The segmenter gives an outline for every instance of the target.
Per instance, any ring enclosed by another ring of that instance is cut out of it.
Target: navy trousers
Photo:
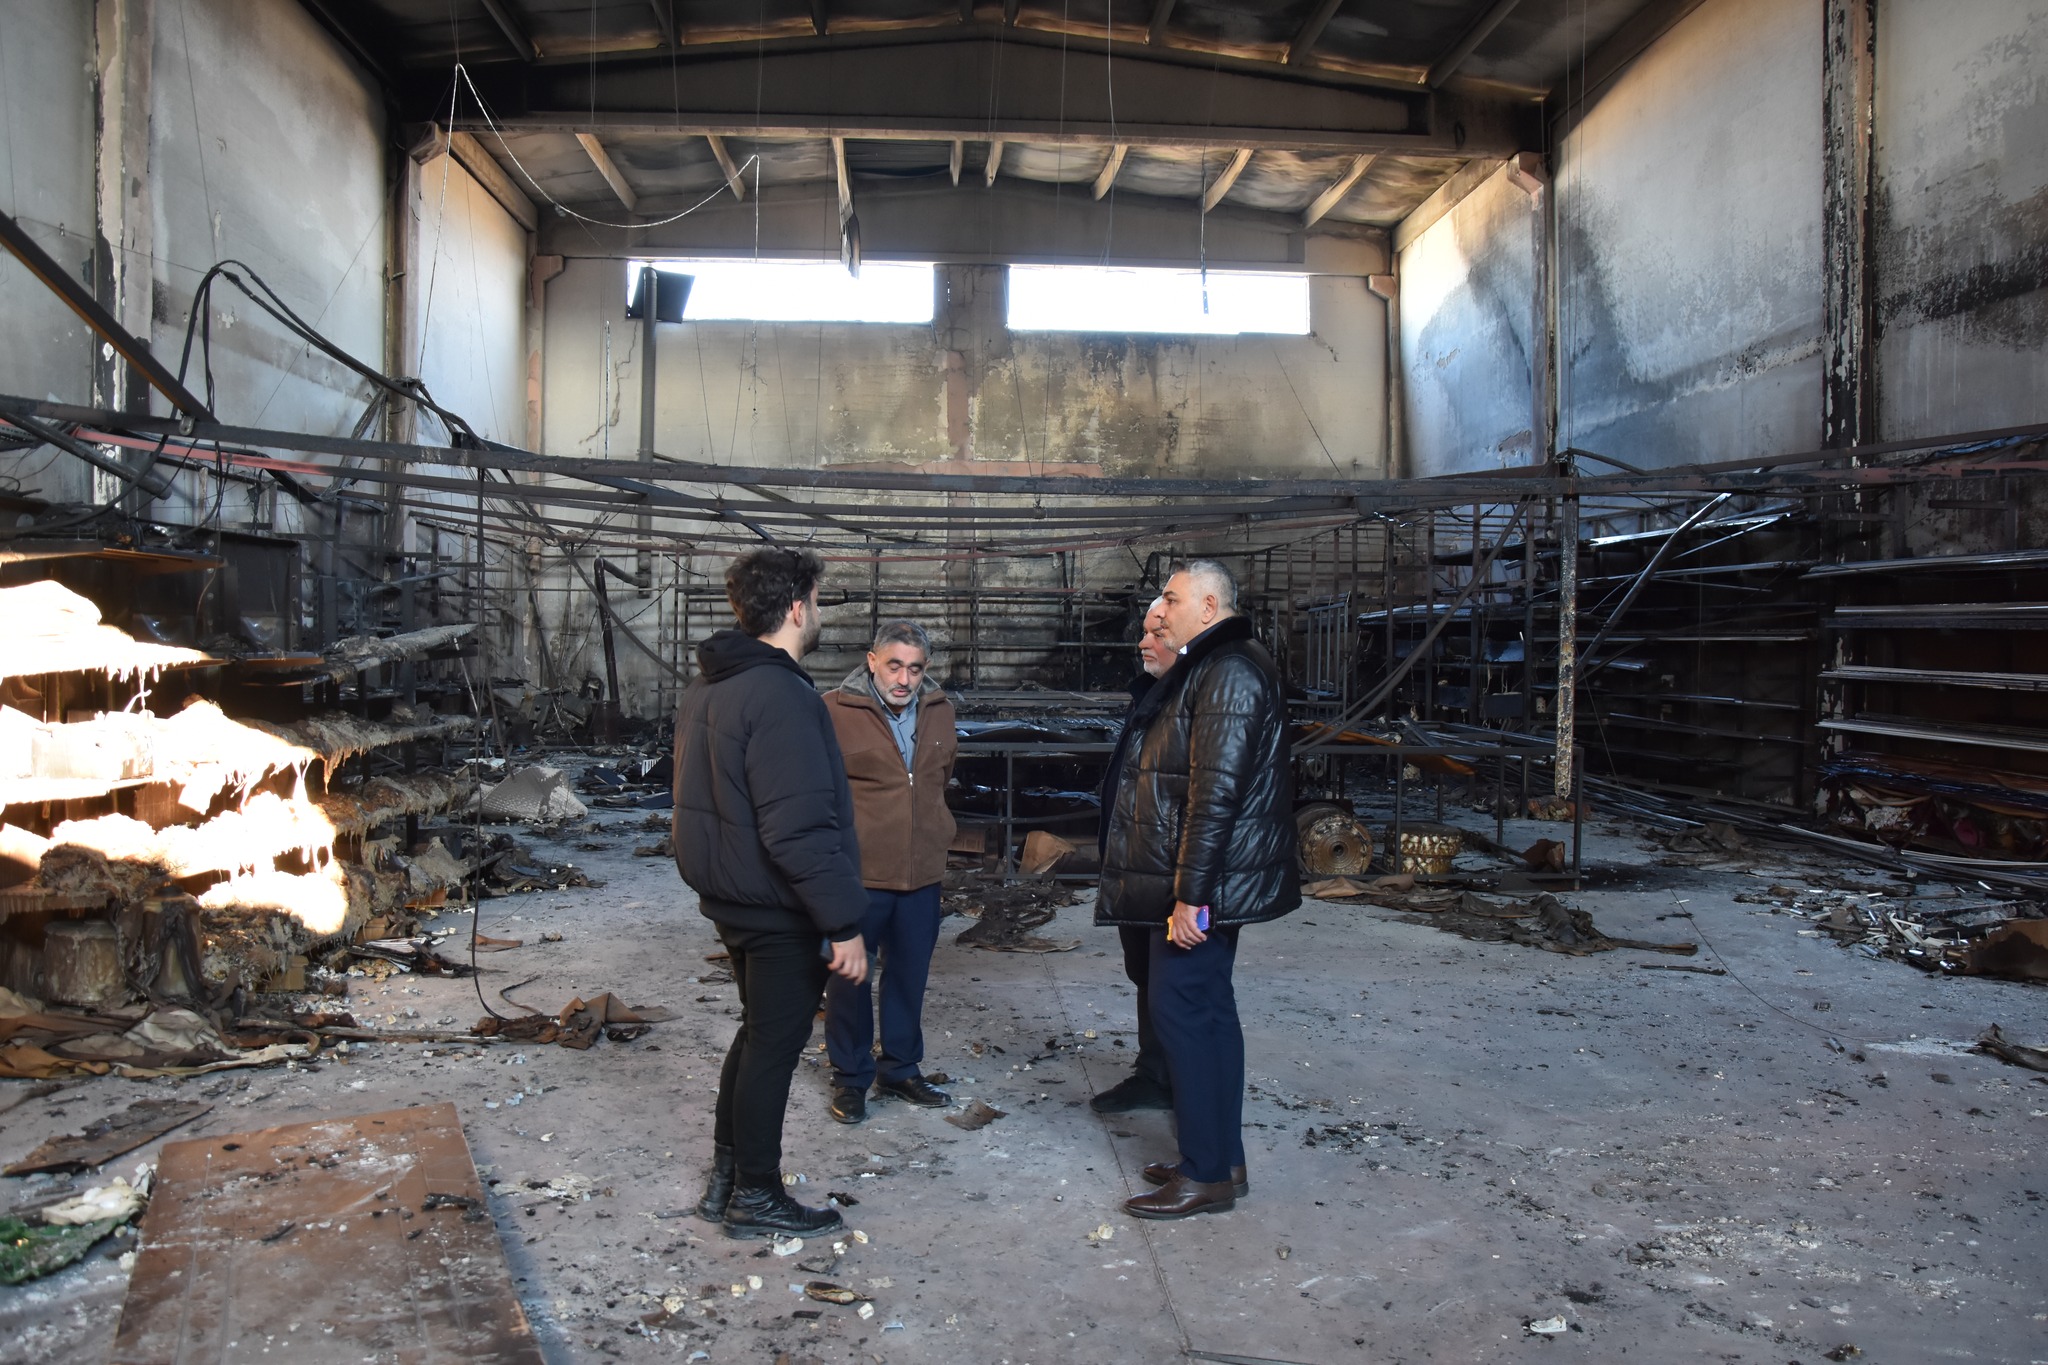
[[[940,883],[906,892],[869,889],[869,906],[860,926],[871,961],[880,965],[880,1079],[895,1083],[918,1075],[924,1052],[921,1018],[929,968],[942,917]],[[826,987],[826,1039],[837,1086],[864,1090],[877,1079],[873,974],[858,986],[832,975]]]
[[[1180,1173],[1191,1180],[1212,1183],[1228,1181],[1232,1167],[1245,1164],[1242,1123],[1245,1070],[1243,1036],[1237,1012],[1232,979],[1239,930],[1231,928],[1212,929],[1204,942],[1186,950],[1171,945],[1163,927],[1150,931],[1149,994],[1154,1027],[1168,1063],[1181,1155]]]
[[[1154,1083],[1164,1090],[1170,1090],[1172,1082],[1163,1050],[1159,1042],[1151,1015],[1149,982],[1152,931],[1142,926],[1122,925],[1118,927],[1126,975],[1136,989],[1138,1047],[1133,1069],[1139,1077]]]

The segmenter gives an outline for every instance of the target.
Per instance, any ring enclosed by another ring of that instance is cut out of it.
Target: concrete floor
[[[1804,922],[1730,899],[1766,883],[1753,874],[1660,867],[1632,828],[1589,828],[1590,861],[1643,866],[1629,882],[1575,896],[1609,934],[1690,938],[1690,910],[1730,976],[1644,970],[1675,959],[1626,950],[1582,959],[1462,940],[1388,910],[1320,903],[1246,934],[1238,966],[1252,1089],[1245,1111],[1253,1196],[1229,1215],[1142,1225],[1117,1211],[1143,1163],[1175,1150],[1166,1114],[1096,1118],[1083,1101],[1125,1072],[1134,1021],[1113,938],[1076,905],[1045,932],[1083,939],[1079,951],[1037,958],[957,948],[950,920],[928,998],[928,1065],[1008,1116],[968,1134],[931,1112],[878,1102],[857,1129],[825,1120],[827,1075],[814,1054],[798,1075],[785,1162],[807,1200],[850,1191],[853,1241],[831,1277],[873,1295],[873,1319],[795,1296],[818,1246],[784,1260],[687,1217],[707,1150],[712,1081],[733,1023],[731,986],[700,983],[716,941],[666,860],[630,858],[638,818],[604,813],[554,847],[609,881],[605,888],[486,902],[483,928],[534,945],[484,958],[486,992],[534,976],[515,996],[545,1009],[604,989],[682,1014],[637,1043],[594,1048],[377,1046],[309,1068],[147,1083],[100,1079],[0,1114],[0,1161],[148,1093],[211,1094],[218,1107],[179,1137],[446,1099],[458,1103],[527,1309],[551,1359],[937,1362],[1152,1362],[1182,1358],[1389,1362],[1548,1358],[1793,1362],[2048,1361],[2048,1272],[2043,1263],[2048,1080],[1961,1049],[1992,1021],[2023,1042],[2048,1040],[2048,990],[1981,980],[1938,980],[1798,933]],[[126,1282],[116,1261],[101,1257],[0,1297],[0,1358],[44,1362],[104,1359]],[[358,983],[358,1017],[419,1027],[478,1017],[470,981]],[[1823,859],[1759,867],[1771,881],[1869,872]],[[657,1330],[642,1325],[666,1295],[681,1309]],[[1525,1324],[1556,1315],[1569,1330],[1538,1337]],[[1555,832],[1510,826],[1510,844]]]

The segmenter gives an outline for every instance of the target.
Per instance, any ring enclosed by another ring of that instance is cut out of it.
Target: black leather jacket
[[[1229,617],[1203,633],[1139,703],[1127,727],[1135,736],[1124,748],[1115,788],[1096,919],[1100,924],[1162,925],[1177,901],[1210,907],[1212,927],[1240,925],[1275,919],[1300,905],[1288,735],[1283,689],[1272,661],[1243,617]]]

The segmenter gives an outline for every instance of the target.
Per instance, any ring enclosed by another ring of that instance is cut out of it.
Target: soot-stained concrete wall
[[[1881,439],[1908,439],[2048,420],[2048,141],[2048,3],[2043,0],[1974,0],[1963,6],[1934,0],[1888,0],[1878,6],[1876,300],[1879,334],[1879,423]]]
[[[1011,333],[1002,327],[1001,267],[944,266],[956,298],[928,325],[704,322],[660,329],[657,444],[663,455],[777,467],[857,463],[925,464],[948,460],[1016,461],[1158,475],[1312,474],[1379,475],[1385,467],[1385,314],[1360,277],[1319,275],[1311,281],[1311,335],[1220,337]],[[626,268],[613,258],[582,258],[546,287],[545,448],[551,454],[626,454],[638,448],[639,327],[624,320]]]
[[[420,166],[414,208],[418,229],[421,284],[418,326],[426,344],[414,343],[420,375],[438,402],[465,417],[481,436],[521,446],[526,442],[525,307],[527,240],[525,231],[451,156],[435,156]]]
[[[188,0],[155,8],[151,173],[156,205],[157,349],[175,356],[199,278],[213,263],[230,257],[247,263],[302,317],[356,356],[381,365],[384,330],[384,267],[387,259],[385,125],[381,101],[304,9],[296,4]],[[292,430],[346,432],[368,397],[363,381],[289,335],[235,291],[216,286],[213,296],[213,369],[225,420]]]
[[[1670,30],[1606,91],[1561,146],[1557,164],[1559,442],[1651,467],[1810,448],[1819,444],[1822,311],[1821,4],[1758,0],[1710,0]]]
[[[11,0],[0,8],[0,158],[0,204],[43,249],[83,281],[91,281],[95,222],[93,169],[93,19],[91,6],[72,0]],[[0,255],[0,391],[33,398],[85,404],[91,397],[93,337],[77,316],[9,254]],[[47,451],[19,474],[28,486],[53,499],[81,499],[90,485],[85,466],[66,457],[51,461]]]
[[[1532,416],[1533,352],[1538,224],[1531,197],[1511,181],[1504,167],[1404,249],[1399,262],[1400,358],[1409,469],[1426,473],[1485,470],[1526,464],[1549,453],[1533,453]]]

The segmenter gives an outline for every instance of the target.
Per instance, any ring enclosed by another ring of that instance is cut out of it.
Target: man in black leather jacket
[[[1137,1217],[1169,1219],[1228,1209],[1248,1192],[1242,1136],[1244,1049],[1231,978],[1240,927],[1276,918],[1299,906],[1285,699],[1275,665],[1236,609],[1236,585],[1226,569],[1214,561],[1194,560],[1174,574],[1163,593],[1168,638],[1180,656],[1133,712],[1110,817],[1097,919],[1107,923],[1146,926],[1150,932],[1149,994],[1152,1019],[1169,1064],[1182,1159],[1149,1165],[1144,1174],[1160,1189],[1125,1201],[1125,1210]]]
[[[1131,1074],[1089,1100],[1096,1113],[1113,1114],[1149,1109],[1170,1110],[1172,1106],[1171,1080],[1163,1049],[1158,1041],[1149,1010],[1150,930],[1146,925],[1117,925],[1126,975],[1136,989],[1138,1045]],[[1132,705],[1106,768],[1100,795],[1102,817],[1098,853],[1106,852],[1110,818],[1114,809],[1122,759],[1134,737],[1129,722],[1146,696],[1177,659],[1174,649],[1165,642],[1164,599],[1155,599],[1144,616],[1139,644],[1141,671],[1131,684]],[[1098,909],[1098,923],[1108,923]]]

